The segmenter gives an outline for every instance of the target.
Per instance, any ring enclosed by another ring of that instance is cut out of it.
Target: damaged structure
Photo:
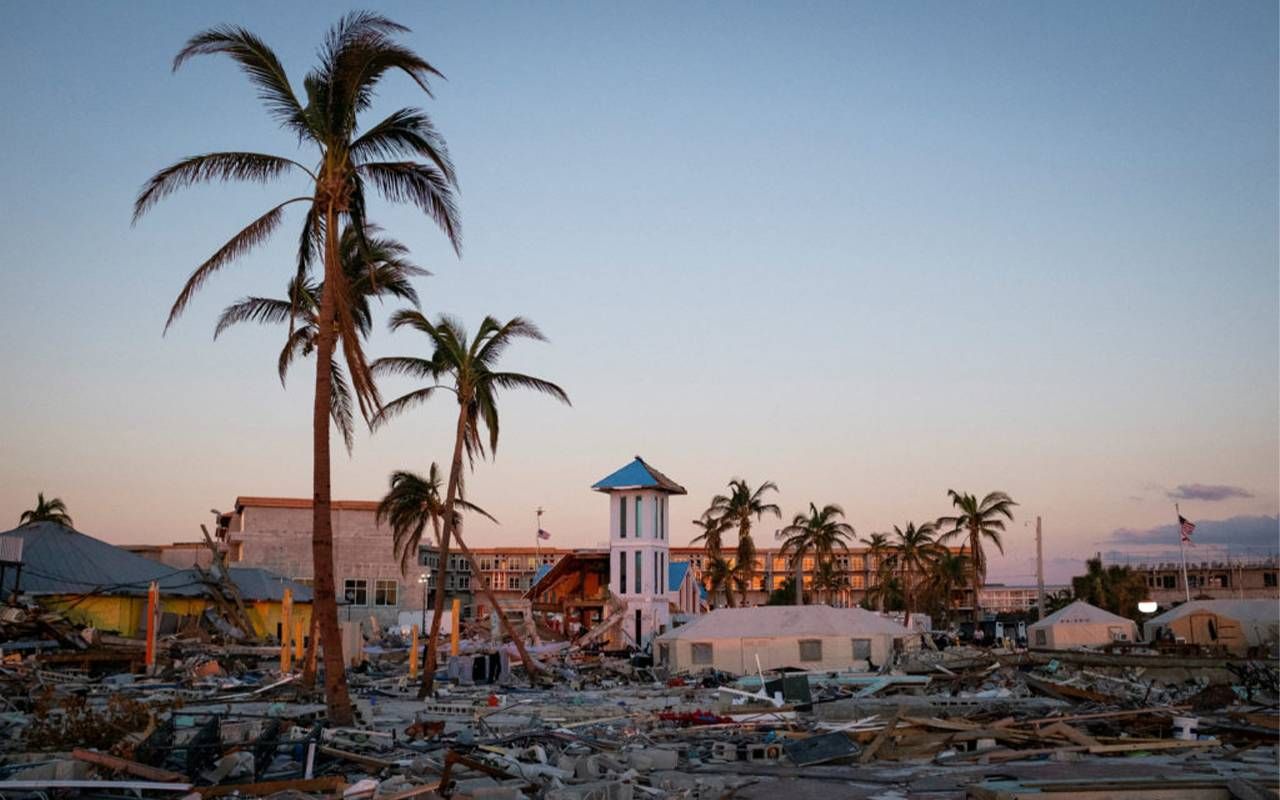
[[[1204,646],[1238,656],[1264,653],[1274,648],[1280,640],[1280,604],[1273,600],[1194,600],[1177,606],[1144,623],[1144,632],[1147,639],[1153,641],[1169,638],[1189,644]]]

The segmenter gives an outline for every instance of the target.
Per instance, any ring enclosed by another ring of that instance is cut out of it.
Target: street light
[[[425,634],[426,628],[426,615],[428,587],[430,576],[430,571],[428,568],[426,572],[421,573],[418,580],[422,587],[422,603],[421,626],[420,630]]]

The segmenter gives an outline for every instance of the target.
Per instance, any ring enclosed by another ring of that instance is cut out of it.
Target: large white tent
[[[675,672],[715,669],[736,674],[756,672],[756,657],[764,670],[784,667],[817,670],[848,669],[856,665],[882,665],[890,658],[894,639],[910,634],[904,627],[874,613],[860,608],[834,608],[824,605],[805,606],[772,606],[718,609],[701,616],[695,621],[667,632],[657,638],[657,659]]]
[[[1092,646],[1108,644],[1113,641],[1136,641],[1138,633],[1137,624],[1133,621],[1082,601],[1078,600],[1028,627],[1028,643],[1031,648],[1064,649],[1079,646]]]

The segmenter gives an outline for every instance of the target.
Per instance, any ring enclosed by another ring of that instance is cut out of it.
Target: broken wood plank
[[[74,748],[71,754],[73,759],[103,767],[115,771],[124,772],[139,778],[147,780],[167,783],[190,782],[189,778],[183,774],[139,763],[105,753],[79,748]]]
[[[391,768],[395,766],[394,762],[344,750],[321,744],[318,749],[322,754],[354,763],[376,770]]]
[[[416,786],[393,794],[381,796],[378,800],[409,800],[440,789],[442,785],[442,781],[437,781],[432,783]]]
[[[285,790],[293,790],[306,793],[340,793],[347,786],[342,776],[327,776],[322,778],[280,780],[243,784],[225,784],[197,788],[196,791],[204,798],[218,797],[238,793],[246,797],[253,796],[261,797]]]
[[[880,731],[858,758],[858,763],[868,763],[873,759],[878,751],[882,748],[897,726],[901,717],[903,708],[899,707],[893,714],[887,722],[883,730]]]

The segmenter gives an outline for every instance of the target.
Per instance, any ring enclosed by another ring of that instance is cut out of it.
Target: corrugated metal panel
[[[0,537],[0,561],[14,563],[21,563],[23,554],[23,539],[19,537]]]

